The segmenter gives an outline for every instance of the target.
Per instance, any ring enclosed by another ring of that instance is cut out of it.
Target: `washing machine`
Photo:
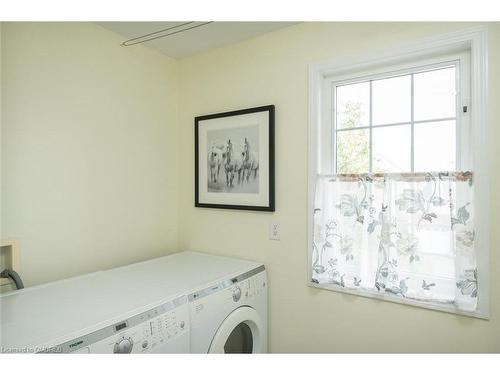
[[[267,274],[263,265],[251,265],[249,270],[221,281],[206,286],[188,295],[191,324],[191,353],[267,353]]]
[[[123,280],[106,271],[99,272],[8,293],[0,296],[0,352],[5,353],[186,353],[190,351],[189,315],[188,302],[185,293],[172,293],[176,288],[165,289],[143,283],[139,280]]]

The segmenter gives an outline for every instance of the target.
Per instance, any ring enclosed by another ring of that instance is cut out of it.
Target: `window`
[[[460,153],[461,149],[459,131],[468,132],[468,105],[462,105],[462,99],[469,98],[469,55],[464,53],[459,55],[437,57],[432,64],[425,61],[414,62],[412,67],[399,71],[388,67],[386,72],[370,76],[358,72],[347,79],[338,80],[332,77],[332,126],[334,130],[335,164],[334,169],[338,174],[363,173],[438,171],[454,171],[467,164],[467,152]]]
[[[486,28],[473,28],[402,47],[397,51],[310,65],[309,210],[308,232],[309,244],[309,286],[487,319],[489,307],[489,182],[486,111],[487,95]]]

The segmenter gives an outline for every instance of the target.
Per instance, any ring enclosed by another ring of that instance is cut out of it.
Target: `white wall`
[[[500,219],[500,158],[492,158],[491,318],[490,322],[307,287],[307,179],[308,63],[397,45],[425,36],[471,26],[467,24],[310,23],[295,26],[175,62],[143,47],[125,49],[117,46],[122,39],[91,24],[8,24],[3,27],[2,44],[3,137],[2,144],[4,235],[20,238],[25,279],[32,284],[155,256],[180,248],[264,261],[269,271],[270,351],[277,352],[500,352],[500,277],[499,232],[494,230]],[[263,213],[193,208],[194,116],[266,104],[276,104],[276,213]],[[491,146],[499,139],[500,57],[500,25],[490,25],[490,116]],[[268,241],[270,220],[279,219],[282,225],[281,241]],[[179,112],[175,104],[179,93]]]
[[[493,230],[491,256],[491,318],[490,322],[397,304],[306,287],[307,271],[307,140],[308,118],[308,63],[395,46],[426,36],[471,26],[467,24],[439,23],[434,24],[402,23],[309,23],[294,26],[240,43],[181,60],[181,89],[179,189],[180,193],[180,244],[182,248],[202,250],[218,254],[258,260],[264,262],[269,271],[269,338],[271,352],[429,352],[500,351],[500,297],[499,255],[500,232]],[[194,208],[193,147],[194,143],[193,118],[200,115],[267,104],[276,104],[276,214]],[[500,27],[495,23],[490,30],[491,107],[490,116],[491,142],[498,141],[500,56],[498,50],[500,43]],[[495,157],[492,168],[492,223],[500,221],[500,163]],[[269,225],[272,218],[281,220],[281,241],[269,241]]]
[[[15,237],[20,241],[23,277],[27,286],[154,257],[177,249],[177,165],[178,150],[176,136],[177,114],[177,79],[176,62],[146,47],[122,48],[119,36],[91,23],[4,23],[2,34],[2,162],[3,238]]]

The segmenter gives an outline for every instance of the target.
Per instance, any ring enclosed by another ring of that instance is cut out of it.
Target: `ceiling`
[[[186,30],[181,32],[168,36],[143,43],[142,44],[156,49],[168,56],[175,58],[183,58],[197,53],[216,48],[229,44],[234,43],[289,26],[296,24],[296,22],[214,22],[204,25],[203,22],[193,22],[188,25],[180,26],[186,22],[178,21],[180,22],[97,22],[97,24],[124,37],[123,41],[141,36],[169,28],[173,28],[158,35],[162,35],[180,30]],[[199,27],[195,27],[189,30],[184,29],[198,25],[202,25]],[[128,48],[134,48],[134,46],[129,46]]]

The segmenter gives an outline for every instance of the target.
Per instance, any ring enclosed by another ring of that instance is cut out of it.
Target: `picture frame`
[[[274,105],[256,107],[195,117],[195,207],[263,211],[275,212],[275,109]]]

